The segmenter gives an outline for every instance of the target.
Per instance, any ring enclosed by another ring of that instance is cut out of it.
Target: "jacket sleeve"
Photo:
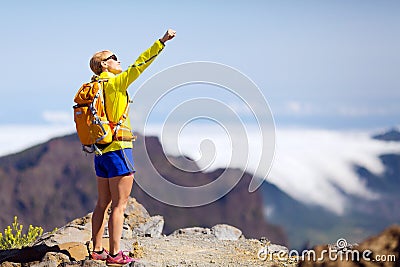
[[[140,55],[137,59],[133,65],[129,66],[127,70],[124,71],[116,77],[114,83],[115,88],[117,88],[122,91],[126,91],[130,84],[139,77],[142,72],[150,65],[163,49],[165,45],[158,39],[154,44]]]

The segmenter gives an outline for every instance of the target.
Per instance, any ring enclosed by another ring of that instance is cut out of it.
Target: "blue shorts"
[[[133,157],[131,148],[130,148],[120,150],[108,152],[104,154],[100,155],[95,155],[94,160],[95,170],[98,177],[106,178],[110,178],[118,176],[122,176],[131,174],[135,172],[134,165]]]

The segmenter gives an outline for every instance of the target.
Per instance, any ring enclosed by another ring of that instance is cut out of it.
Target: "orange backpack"
[[[75,96],[74,101],[76,103],[73,107],[74,111],[74,120],[78,136],[83,146],[82,147],[85,152],[92,153],[95,151],[99,154],[101,154],[100,146],[110,144],[113,140],[126,141],[131,141],[135,139],[130,128],[122,126],[127,117],[129,102],[129,98],[127,94],[128,101],[124,112],[118,122],[110,122],[107,117],[104,100],[104,84],[108,81],[99,79],[82,85]]]

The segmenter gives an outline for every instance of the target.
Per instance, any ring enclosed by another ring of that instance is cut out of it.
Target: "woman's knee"
[[[127,205],[131,191],[133,183],[133,177],[130,175],[126,176],[121,176],[110,179],[110,190],[112,201],[112,208],[120,208],[124,209]]]
[[[106,210],[110,207],[111,201],[112,200],[106,201],[108,200],[101,200],[99,199],[96,204],[96,207],[101,210]]]
[[[124,199],[118,199],[117,201],[113,201],[111,205],[111,208],[114,209],[118,209],[125,210],[127,206],[128,200],[128,198]]]

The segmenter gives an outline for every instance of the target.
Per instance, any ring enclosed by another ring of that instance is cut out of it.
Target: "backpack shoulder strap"
[[[129,105],[131,102],[129,98],[129,95],[127,91],[126,93],[127,99],[127,103],[124,111],[120,117],[118,121],[115,125],[114,131],[114,135],[116,134],[121,126],[125,121],[127,118],[129,110]]]

